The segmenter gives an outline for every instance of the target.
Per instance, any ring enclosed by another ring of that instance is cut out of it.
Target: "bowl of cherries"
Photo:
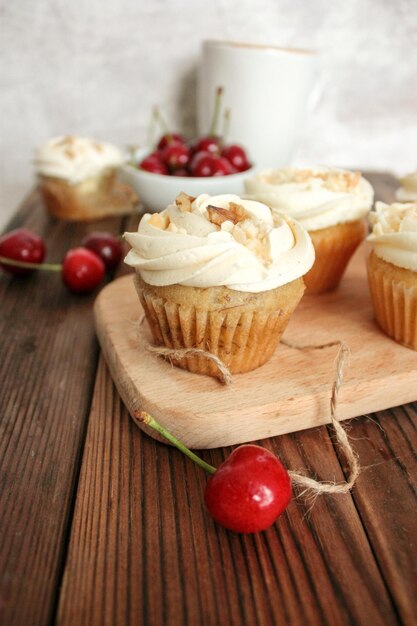
[[[208,134],[188,141],[180,134],[171,132],[165,127],[162,135],[158,140],[154,150],[136,150],[132,155],[129,163],[122,167],[121,176],[126,183],[133,187],[146,207],[154,211],[162,211],[181,191],[193,196],[205,193],[212,195],[227,193],[239,194],[243,192],[243,182],[253,169],[245,148],[237,144],[226,144],[222,136],[217,135],[222,89],[217,90],[212,123]]]

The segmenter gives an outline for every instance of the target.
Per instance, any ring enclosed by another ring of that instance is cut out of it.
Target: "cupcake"
[[[160,214],[144,214],[136,233],[125,233],[125,237],[132,248],[124,261],[135,269],[135,285],[156,344],[176,349],[197,348],[217,355],[232,373],[247,372],[260,366],[271,357],[290,318],[304,291],[303,276],[314,263],[314,250],[308,233],[295,221],[282,215],[272,215],[268,207],[256,201],[243,200],[238,196],[229,194],[210,197],[207,193],[194,198],[183,193]],[[217,368],[210,360],[200,355],[193,355],[172,361],[177,365],[190,371],[217,376]]]
[[[116,168],[124,162],[122,152],[113,145],[87,138],[67,136],[51,139],[36,151],[34,162],[40,190],[49,213],[55,218],[72,221],[86,221],[98,219],[111,215],[126,214],[130,212],[137,199],[131,189],[116,180]]]
[[[370,215],[370,220],[373,227],[368,239],[372,243],[373,249],[368,260],[368,276],[371,295],[376,321],[383,331],[391,338],[407,347],[417,350],[417,203],[387,205],[377,201],[375,209]]]
[[[401,187],[397,189],[396,194],[396,198],[401,202],[417,202],[417,172],[414,172],[400,179]]]
[[[316,255],[315,265],[304,278],[308,293],[320,293],[331,290],[337,287],[352,255],[367,233],[366,215],[370,211],[373,201],[373,188],[360,174],[342,170],[321,168],[311,169],[286,168],[282,169],[265,171],[245,181],[245,190],[249,198],[265,203],[274,211],[282,211],[294,218],[308,231],[312,239]]]

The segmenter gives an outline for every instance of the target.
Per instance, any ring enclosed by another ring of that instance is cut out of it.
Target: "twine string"
[[[346,431],[337,419],[337,406],[339,393],[343,380],[343,371],[350,352],[349,348],[344,342],[336,341],[320,345],[311,345],[299,346],[284,342],[286,346],[299,350],[315,350],[338,345],[339,349],[336,359],[335,373],[330,402],[331,423],[334,429],[337,442],[344,454],[349,468],[349,474],[347,480],[342,482],[326,481],[318,481],[301,473],[290,470],[289,474],[293,484],[304,488],[303,494],[307,491],[311,491],[317,495],[325,493],[329,494],[346,493],[352,489],[360,472],[360,466],[357,454],[350,444]],[[234,381],[230,371],[220,358],[210,352],[196,348],[174,349],[151,345],[146,339],[146,348],[151,353],[171,360],[179,360],[188,356],[198,355],[208,359],[217,367],[219,380],[225,385],[229,385]],[[138,328],[140,333],[145,316],[143,315],[139,322]]]
[[[219,357],[214,354],[204,350],[195,348],[176,349],[172,349],[159,346],[147,345],[147,350],[154,354],[168,358],[170,361],[183,359],[189,356],[202,356],[211,362],[216,366],[218,379],[225,385],[229,385],[233,383],[233,377],[228,368]]]
[[[173,349],[161,346],[157,346],[151,345],[146,339],[145,341],[146,349],[151,353],[168,359],[171,363],[176,360],[180,360],[190,356],[200,356],[208,360],[216,366],[217,370],[217,377],[220,382],[225,385],[229,385],[233,383],[233,378],[229,369],[218,356],[206,350],[195,348],[175,348]],[[141,330],[145,315],[142,315],[138,324],[138,331],[141,335]]]
[[[345,455],[349,469],[349,475],[347,480],[342,482],[337,483],[332,481],[318,481],[295,471],[288,471],[292,481],[296,486],[301,486],[318,494],[323,493],[346,493],[350,491],[355,483],[360,471],[360,466],[357,454],[352,447],[350,443],[346,432],[338,420],[336,412],[338,396],[343,380],[343,372],[346,361],[351,351],[344,342],[338,342],[340,347],[336,359],[336,369],[330,402],[331,418],[331,422],[335,432],[337,442]]]

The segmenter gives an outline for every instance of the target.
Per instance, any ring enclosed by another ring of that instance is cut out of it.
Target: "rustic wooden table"
[[[214,524],[204,511],[202,495],[206,478],[201,470],[177,451],[144,435],[131,421],[114,387],[95,338],[92,314],[94,296],[80,297],[67,293],[55,274],[41,273],[19,281],[0,273],[1,392],[0,453],[0,625],[5,626],[66,625],[221,626],[392,625],[417,623],[416,493],[417,405],[412,404],[351,420],[349,433],[364,468],[350,496],[320,496],[314,503],[297,498],[272,528],[258,535],[235,535]],[[326,479],[343,480],[346,469],[328,426],[262,441],[290,467]],[[86,231],[100,228],[118,232],[127,227],[127,220],[113,219],[93,225],[70,225],[48,219],[35,192],[25,203],[8,228],[25,225],[46,237],[49,259],[59,260],[66,249],[79,243]],[[391,200],[395,182],[390,176],[371,175],[379,199]],[[216,465],[228,455],[228,448],[202,452],[203,458]]]

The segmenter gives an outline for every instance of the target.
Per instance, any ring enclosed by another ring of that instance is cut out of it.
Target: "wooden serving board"
[[[140,408],[148,411],[188,446],[194,448],[211,448],[240,443],[318,426],[330,422],[330,394],[335,372],[335,360],[338,350],[337,346],[318,349],[298,349],[280,344],[269,362],[250,373],[235,375],[233,384],[226,387],[213,378],[196,374],[171,366],[167,361],[148,352],[144,337],[151,341],[151,335],[144,323],[141,340],[137,324],[143,312],[134,288],[132,276],[125,276],[110,284],[101,291],[95,303],[96,328],[100,343],[118,391],[131,414]],[[338,399],[338,419],[346,419],[409,402],[417,398],[417,353],[399,345],[385,336],[375,325],[368,290],[365,264],[366,244],[356,252],[338,291],[320,296],[305,296],[293,315],[284,335],[284,341],[297,346],[317,346],[342,340],[349,346],[351,353]]]

